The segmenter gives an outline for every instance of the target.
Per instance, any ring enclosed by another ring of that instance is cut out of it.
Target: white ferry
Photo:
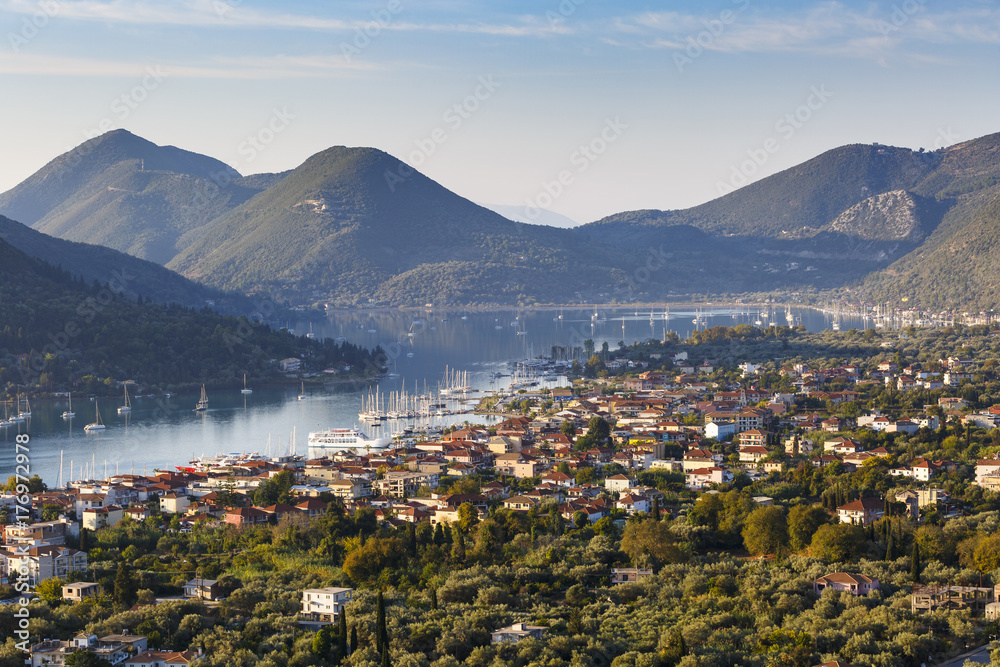
[[[329,449],[344,451],[352,450],[357,452],[380,451],[388,448],[391,443],[391,437],[372,438],[355,429],[329,429],[309,434],[308,443],[309,447]]]

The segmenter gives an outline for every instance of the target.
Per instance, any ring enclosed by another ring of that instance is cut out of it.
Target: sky
[[[844,144],[873,142],[931,150],[1000,131],[1000,3],[995,0],[903,0],[867,2],[708,0],[651,3],[597,0],[476,1],[452,0],[337,2],[222,0],[0,0],[0,92],[4,99],[0,132],[0,192],[14,186],[53,158],[103,131],[122,127],[160,145],[172,145],[218,158],[245,174],[290,170],[318,151],[336,145],[376,147],[391,153],[458,194],[477,202],[516,207],[524,220],[586,223],[623,210],[691,207]]]

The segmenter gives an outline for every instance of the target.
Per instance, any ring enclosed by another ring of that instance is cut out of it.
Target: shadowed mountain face
[[[459,196],[377,149],[336,147],[321,151],[290,172],[242,177],[216,160],[173,148],[161,148],[121,130],[100,137],[57,159],[0,199],[0,210],[59,236],[107,245],[160,262],[194,280],[223,289],[274,294],[307,303],[420,305],[668,299],[677,294],[853,287],[852,294],[881,299],[907,297],[924,304],[977,303],[994,297],[990,258],[996,246],[991,234],[1000,187],[1000,135],[992,135],[931,153],[878,145],[846,145],[699,206],[684,210],[623,212],[571,230],[513,222]]]
[[[176,303],[188,306],[202,307],[211,302],[218,310],[236,312],[248,306],[250,300],[223,293],[218,290],[192,281],[157,264],[109,248],[59,239],[36,231],[18,222],[0,216],[0,239],[28,256],[48,263],[88,283],[113,284],[115,291],[134,299],[140,296],[162,303]]]

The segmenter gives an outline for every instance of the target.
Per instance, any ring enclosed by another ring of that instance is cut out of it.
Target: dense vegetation
[[[119,393],[116,382],[130,380],[147,389],[181,389],[203,383],[237,385],[245,372],[258,382],[279,377],[275,361],[289,357],[303,358],[304,367],[322,371],[342,361],[352,366],[355,375],[377,374],[378,349],[373,353],[351,345],[301,338],[243,318],[221,316],[206,308],[201,310],[155,304],[140,296],[135,300],[115,290],[114,285],[86,284],[53,267],[34,260],[0,239],[0,392],[11,394],[26,387],[32,391],[72,390],[96,393]]]
[[[802,461],[753,481],[743,472],[711,494],[689,490],[680,474],[655,469],[638,473],[638,482],[664,493],[649,512],[626,517],[619,509],[591,525],[582,512],[565,519],[551,501],[527,512],[508,511],[495,502],[484,517],[465,504],[452,526],[379,524],[371,508],[348,515],[339,501],[325,496],[329,511],[322,519],[287,518],[275,525],[238,530],[197,524],[191,533],[178,533],[179,517],[159,516],[81,535],[79,547],[88,551],[92,574],[107,594],[78,604],[57,601],[59,581],[43,583],[30,610],[33,637],[70,636],[81,630],[103,634],[129,628],[148,636],[151,647],[204,648],[206,667],[394,664],[433,667],[464,665],[663,667],[808,667],[833,658],[870,667],[914,667],[990,640],[999,628],[962,610],[912,613],[909,596],[914,584],[991,585],[1000,580],[1000,495],[971,484],[974,461],[1000,452],[1000,433],[945,420],[940,429],[909,434],[850,431],[869,448],[881,446],[891,452],[852,471],[837,463],[821,467]],[[602,360],[612,354],[671,365],[650,355],[683,351],[717,360],[708,381],[725,388],[739,384],[737,362],[748,359],[764,363],[762,373],[747,383],[775,391],[791,390],[780,367],[800,360],[815,368],[850,362],[871,366],[882,359],[934,368],[941,357],[957,354],[975,359],[979,372],[958,390],[898,392],[877,383],[855,385],[859,401],[835,405],[801,397],[790,410],[852,416],[875,407],[895,416],[920,414],[943,394],[967,397],[970,411],[1000,402],[1000,343],[986,327],[810,334],[798,328],[714,327],[690,339],[590,352],[606,393],[616,389]],[[931,482],[949,494],[951,512],[926,506],[914,522],[893,494],[920,484],[887,472],[918,458],[951,460],[958,465]],[[303,588],[333,585],[357,589],[342,623],[319,632],[295,625]],[[181,600],[146,607],[157,595],[176,595],[185,582],[198,575],[218,579],[226,600],[214,611]],[[868,528],[837,523],[830,511],[851,499],[873,496],[888,499],[886,516]],[[880,589],[860,598],[828,589],[816,596],[811,585],[817,577],[839,570],[878,578]],[[492,646],[490,632],[519,621],[546,628],[542,638]],[[288,502],[293,476],[283,472],[254,491],[255,503]],[[610,585],[612,567],[651,567],[656,575],[638,583]],[[487,472],[443,482],[451,493],[476,493],[493,475]],[[607,441],[612,432],[597,416],[575,446],[579,451]],[[579,484],[623,472],[612,464],[601,471],[586,467],[575,473]],[[0,634],[8,636],[15,623],[12,606],[0,607]],[[21,664],[11,639],[0,650],[0,665]],[[508,480],[514,493],[531,489],[538,479]],[[707,442],[732,459],[734,444]],[[834,434],[809,432],[819,445]],[[223,485],[219,502],[229,503],[232,492]],[[756,502],[761,495],[773,499],[771,507]],[[788,458],[779,447],[770,460]]]

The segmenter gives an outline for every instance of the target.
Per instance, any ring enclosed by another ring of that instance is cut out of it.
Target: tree
[[[125,608],[131,607],[136,601],[138,587],[131,570],[124,562],[119,564],[114,581],[114,593],[113,595],[115,602]]]
[[[829,514],[821,505],[816,504],[812,505],[798,505],[791,508],[788,515],[788,530],[791,549],[796,552],[800,552],[809,546],[814,535],[820,526],[829,522]]]
[[[431,588],[430,593],[430,601],[432,610],[438,610],[438,601],[437,588]]]
[[[866,541],[865,530],[861,527],[856,525],[839,523],[841,524],[826,524],[819,527],[814,535],[810,545],[810,551],[813,556],[822,560],[833,562],[840,562],[853,559],[862,552]]]
[[[78,650],[66,657],[64,664],[68,667],[112,667],[112,663],[105,659],[101,658],[94,653],[82,650]]]
[[[919,545],[915,540],[914,542],[911,554],[911,581],[914,583],[919,583],[921,566],[920,561],[920,552]]]
[[[338,643],[339,653],[342,660],[349,655],[348,644],[348,639],[346,610],[342,608],[340,614]]]
[[[789,540],[787,520],[783,508],[775,506],[757,508],[751,512],[745,521],[742,533],[746,548],[753,555],[775,554],[779,555],[787,549]]]
[[[382,653],[388,648],[383,645],[383,638],[385,634],[385,607],[383,594],[380,588],[377,597],[376,622],[376,648],[377,652]]]
[[[973,557],[976,567],[980,572],[988,573],[1000,567],[1000,535],[994,535],[985,538],[976,546]]]
[[[653,520],[660,521],[661,517],[659,501],[659,496],[655,496],[653,500],[652,515]]]
[[[468,533],[479,523],[479,512],[470,502],[466,502],[458,507],[458,526],[462,532]]]
[[[664,522],[644,521],[633,521],[626,525],[621,542],[621,550],[627,554],[635,565],[655,568],[668,563],[675,563],[680,561],[683,554],[670,531],[670,525]]]
[[[325,660],[329,659],[334,646],[333,634],[330,626],[322,626],[317,632],[313,639],[312,646],[312,652],[317,656]]]
[[[52,577],[37,584],[35,591],[36,594],[47,602],[51,604],[61,599],[62,595],[62,590],[63,580],[57,577]]]

